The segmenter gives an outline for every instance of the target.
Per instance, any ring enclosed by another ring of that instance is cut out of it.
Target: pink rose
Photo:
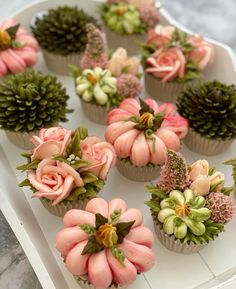
[[[197,47],[189,53],[189,59],[193,60],[201,69],[204,69],[208,64],[208,63],[212,62],[214,55],[214,50],[213,45],[206,41],[202,38],[199,36],[191,36],[188,41]]]
[[[103,180],[105,180],[110,169],[110,168],[114,166],[116,162],[116,154],[114,149],[112,145],[106,142],[102,142],[100,138],[96,137],[87,137],[86,139],[81,142],[81,147],[80,145],[82,155],[82,159],[91,163],[91,166],[90,166],[80,169],[80,172],[84,172],[87,171],[91,172]]]
[[[58,204],[63,200],[69,196],[73,188],[83,186],[84,184],[78,172],[74,170],[71,166],[63,162],[56,161],[49,159],[43,159],[39,164],[36,171],[29,171],[28,178],[31,184],[37,191],[33,195],[34,198],[46,198],[53,201],[52,205],[54,206]]]
[[[158,48],[161,48],[171,40],[173,32],[175,31],[175,28],[171,26],[167,26],[157,25],[154,29],[150,29],[148,32],[147,41],[148,44],[151,44]]]
[[[37,159],[41,160],[46,158],[50,158],[51,156],[60,154],[64,154],[67,147],[71,140],[71,136],[73,132],[72,130],[67,130],[61,127],[52,127],[47,129],[45,128],[41,129],[39,133],[39,136],[34,136],[31,138],[31,142],[37,147],[33,150],[32,159],[32,160]]]
[[[162,79],[160,80],[164,83],[170,81],[178,77],[183,77],[185,72],[185,68],[186,62],[185,56],[179,48],[173,48],[165,49],[161,48],[155,52],[152,56],[147,59],[147,64],[148,68],[146,70],[147,73],[151,73],[153,75],[157,78]]]

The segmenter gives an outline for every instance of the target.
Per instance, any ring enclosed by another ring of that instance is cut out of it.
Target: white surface
[[[54,247],[55,235],[62,226],[62,219],[53,216],[46,211],[37,199],[31,199],[31,191],[24,188],[24,191],[17,187],[17,181],[24,179],[25,175],[16,171],[15,167],[25,160],[19,157],[21,150],[12,145],[6,138],[2,131],[0,137],[3,150],[0,150],[0,180],[0,207],[22,245],[44,289],[73,289],[78,287],[72,277],[67,271],[59,254]],[[187,256],[171,252],[164,248],[156,238],[154,249],[157,260],[155,267],[149,272],[139,276],[136,282],[128,288],[133,289],[189,289],[197,287],[204,288],[199,284],[204,283],[236,266],[236,236],[235,232],[236,218],[226,227],[226,231],[218,239],[207,246],[201,253]],[[144,213],[144,223],[152,229],[152,221],[149,210],[143,203],[150,196],[144,193],[143,184],[130,181],[121,176],[115,168],[110,174],[106,185],[100,196],[109,199],[120,197],[126,200],[130,207],[137,207]],[[216,59],[213,65],[209,68],[207,73],[209,79],[217,78],[222,81],[230,83],[236,83],[233,55],[229,48],[215,42],[216,48]],[[75,108],[74,114],[69,115],[70,121],[64,125],[68,128],[75,128],[80,124],[88,127],[90,134],[104,135],[104,127],[90,122],[85,117],[80,108],[80,102],[74,91],[73,80],[68,77],[59,77],[66,87],[70,96],[69,107]],[[18,14],[17,20],[27,27],[35,13],[61,4],[76,4],[95,15],[95,6],[93,2],[84,0],[79,2],[74,0],[50,0],[29,8]],[[220,164],[234,155],[235,141],[227,152],[219,156],[207,158],[211,163],[226,174],[226,185],[231,185],[231,168]],[[183,147],[181,151],[189,162],[204,157],[193,153]],[[41,60],[38,69],[48,71]],[[9,166],[4,157],[4,152],[9,161]],[[168,17],[167,13],[163,10],[162,15]],[[223,289],[231,289],[223,286]]]

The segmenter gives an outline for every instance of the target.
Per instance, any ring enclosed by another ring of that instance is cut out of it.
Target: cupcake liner
[[[145,166],[139,167],[132,164],[127,160],[118,158],[117,161],[117,168],[122,175],[127,178],[134,181],[144,182],[153,180],[159,177],[160,170],[160,166],[149,164]]]
[[[65,56],[57,54],[54,54],[45,50],[42,50],[45,62],[48,68],[53,72],[57,74],[65,75],[69,75],[71,74],[70,69],[68,65],[71,64],[78,66],[79,66],[81,57],[82,54],[72,54]]]
[[[62,202],[55,206],[52,206],[52,201],[49,200],[45,198],[40,198],[40,200],[44,207],[52,214],[59,217],[64,217],[65,213],[70,210],[73,209],[84,209],[87,203],[90,199],[84,199],[82,202],[81,200],[75,201],[68,201],[66,205]]]
[[[81,103],[82,109],[87,118],[92,121],[99,124],[106,125],[107,119],[107,114],[109,110],[108,110],[106,106],[100,106],[96,104],[90,102],[86,102],[81,99]]]
[[[236,184],[234,184],[234,196],[236,200]]]
[[[144,43],[146,39],[146,35],[144,34],[139,34],[123,35],[116,33],[111,30],[105,25],[104,24],[104,28],[109,49],[111,49],[115,50],[120,47],[122,47],[126,49],[128,55],[135,55],[140,54],[141,50],[141,44],[139,43]]]
[[[33,145],[30,140],[32,136],[37,134],[37,132],[28,133],[24,132],[19,132],[5,131],[5,133],[8,138],[12,143],[18,147],[23,148],[21,149],[29,150],[33,148]]]
[[[155,216],[153,216],[154,228],[157,236],[161,243],[168,249],[175,252],[185,254],[192,254],[197,252],[204,248],[207,244],[208,243],[200,244],[194,244],[193,242],[187,243],[183,243],[173,235],[168,235],[164,232],[162,228],[162,224],[159,222]]]
[[[184,83],[182,84],[174,82],[172,82],[162,83],[159,79],[155,78],[152,74],[146,73],[145,74],[145,87],[146,91],[151,98],[158,100],[162,102],[171,102],[175,103],[180,92],[188,86],[188,85],[194,83],[192,82]]]
[[[75,279],[79,285],[82,289],[96,289],[88,280],[80,278],[81,277],[75,276],[74,277]],[[117,285],[113,284],[109,286],[108,289],[123,289],[127,288],[127,286]]]
[[[191,128],[190,128],[187,135],[186,136],[183,140],[186,146],[192,151],[200,154],[209,155],[207,156],[215,155],[219,154],[227,150],[230,145],[234,140],[220,140],[206,139],[208,138],[202,136]]]

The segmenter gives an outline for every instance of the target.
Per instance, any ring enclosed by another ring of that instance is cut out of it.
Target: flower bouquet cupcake
[[[214,50],[212,45],[199,36],[195,36],[189,35],[172,26],[163,26],[159,25],[154,28],[149,30],[146,44],[143,45],[142,58],[143,67],[145,72],[145,88],[150,97],[163,101],[175,102],[178,95],[183,88],[190,84],[196,83],[203,75],[203,71],[205,68],[213,59]]]
[[[188,167],[185,160],[182,155],[171,150],[168,150],[166,163],[161,170],[159,182],[155,185],[148,185],[146,190],[152,194],[151,200],[145,203],[151,208],[152,215],[157,236],[163,245],[170,250],[180,253],[189,254],[197,252],[218,236],[223,231],[225,226],[232,218],[236,207],[229,195],[233,188],[224,188],[224,175],[220,172],[214,172],[214,168],[209,168],[209,163],[205,160],[199,160]]]
[[[45,13],[36,18],[31,28],[34,35],[41,47],[46,64],[51,71],[56,73],[66,75],[70,73],[69,64],[79,65],[81,54],[84,52],[87,41],[86,31],[85,28],[87,23],[92,23],[97,25],[96,19],[89,15],[77,7],[62,6],[55,9],[50,9]]]
[[[19,186],[29,186],[33,192],[32,198],[39,198],[46,209],[54,215],[62,217],[68,210],[76,208],[83,208],[89,200],[97,196],[97,194],[103,187],[110,168],[114,166],[116,161],[116,156],[113,147],[108,143],[95,136],[88,136],[88,130],[80,126],[74,131],[65,129],[61,127],[54,127],[47,129],[41,129],[39,136],[33,136],[32,141],[35,147],[31,153],[25,153],[21,155],[27,158],[27,163],[16,168],[27,173],[27,179],[20,183]]]
[[[117,167],[122,175],[132,180],[139,181],[146,181],[155,179],[159,176],[160,166],[164,164],[166,159],[167,149],[172,149],[179,152],[180,146],[180,140],[187,134],[188,128],[188,123],[186,119],[176,115],[176,110],[174,104],[166,103],[160,106],[152,99],[140,100],[140,104],[135,99],[126,99],[116,108],[108,113],[108,124],[105,135],[106,140],[113,145],[118,157]]]
[[[134,57],[128,58],[127,53],[123,48],[117,49],[109,58],[101,32],[92,24],[88,24],[86,28],[88,37],[88,42],[85,53],[81,59],[80,66],[80,70],[76,67],[72,67],[73,72],[76,84],[76,94],[80,97],[83,110],[88,119],[100,124],[106,124],[107,113],[111,108],[115,107],[125,98],[138,96],[141,92],[141,85],[139,77],[139,71],[140,63],[138,59]]]
[[[104,4],[100,5],[101,16],[104,22],[104,27],[109,48],[115,49],[121,46],[125,48],[129,55],[134,55],[139,54],[140,50],[140,43],[145,42],[146,34],[149,28],[155,27],[160,20],[159,10],[155,6],[155,1],[151,0],[146,1],[140,0],[107,0]]]
[[[190,127],[189,132],[184,141],[187,147],[191,150],[198,153],[208,155],[215,155],[224,152],[234,140],[236,136],[236,89],[234,85],[227,85],[217,81],[210,81],[201,84],[201,85],[193,87],[189,87],[180,94],[177,101],[177,106],[179,114],[189,120],[189,125]]]
[[[223,163],[227,165],[232,165],[233,170],[233,174],[232,174],[234,182],[234,189],[235,199],[236,197],[236,158],[234,158],[225,162]]]
[[[7,136],[11,142],[20,147],[26,149],[33,148],[30,139],[33,134],[37,134],[42,127],[46,128],[57,124],[61,121],[66,121],[66,113],[72,111],[67,109],[67,101],[69,97],[59,81],[53,76],[29,70],[23,71],[25,72],[10,75],[4,78],[3,82],[0,85],[0,128],[5,130]]]
[[[8,19],[0,23],[0,52],[1,50],[0,57],[0,79],[9,73],[18,73],[24,71],[28,67],[33,66],[37,61],[37,57],[38,43],[27,31],[20,27],[20,23],[18,25],[14,19]]]
[[[142,224],[143,217],[140,211],[134,208],[128,209],[126,203],[120,199],[114,199],[109,202],[99,198],[96,198],[88,202],[85,211],[79,210],[70,210],[64,217],[64,227],[58,234],[56,238],[56,247],[64,259],[65,264],[69,272],[74,276],[81,288],[86,289],[123,289],[135,281],[139,273],[149,271],[153,266],[155,261],[155,257],[152,251],[153,239],[153,235],[151,231]]]

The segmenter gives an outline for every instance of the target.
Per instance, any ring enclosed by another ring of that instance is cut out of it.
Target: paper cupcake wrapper
[[[208,243],[200,244],[195,244],[192,242],[188,244],[180,243],[182,242],[173,235],[168,235],[164,232],[162,228],[162,224],[153,216],[154,228],[157,236],[161,243],[168,249],[175,252],[185,254],[192,254],[197,252],[204,248],[207,244]]]
[[[42,50],[45,62],[48,68],[53,72],[57,74],[64,75],[69,75],[72,73],[71,72],[68,65],[71,64],[78,66],[79,66],[81,57],[82,54],[72,54],[65,56],[48,52],[46,50]]]
[[[118,157],[117,162],[117,168],[122,175],[127,178],[134,181],[144,182],[153,180],[158,178],[160,173],[160,166],[150,164],[145,166],[139,167],[132,164],[128,161],[124,159],[119,159]]]
[[[236,184],[234,184],[234,196],[236,200]]]
[[[81,103],[82,109],[87,118],[92,121],[99,124],[106,125],[107,119],[107,114],[109,110],[105,107],[107,106],[100,106],[93,103],[87,102],[86,102],[81,99]]]
[[[27,133],[23,132],[19,132],[5,131],[5,133],[8,138],[12,143],[18,147],[23,148],[21,149],[29,150],[33,148],[33,145],[30,140],[32,136],[37,134],[37,132]]]
[[[97,288],[93,286],[90,282],[85,279],[83,279],[77,276],[74,276],[75,279],[79,285],[82,289],[95,289]],[[107,288],[110,289],[123,289],[127,288],[127,286],[117,285],[111,285]]]
[[[62,202],[55,206],[50,205],[53,203],[51,201],[44,198],[40,198],[40,200],[44,207],[52,214],[59,217],[64,217],[65,213],[70,210],[73,209],[84,209],[87,203],[90,199],[86,199],[82,201],[81,200],[75,201],[68,201],[66,205]]]
[[[139,43],[144,43],[146,39],[146,35],[144,34],[139,34],[123,35],[116,33],[111,30],[105,25],[104,24],[104,28],[109,49],[111,49],[115,50],[120,47],[125,48],[127,52],[128,55],[135,55],[140,54],[141,50],[141,44]]]
[[[202,136],[191,128],[190,128],[187,135],[186,136],[183,140],[186,146],[192,151],[201,154],[210,156],[219,154],[227,150],[230,145],[233,141],[234,140],[220,140],[206,139],[208,138]]]

